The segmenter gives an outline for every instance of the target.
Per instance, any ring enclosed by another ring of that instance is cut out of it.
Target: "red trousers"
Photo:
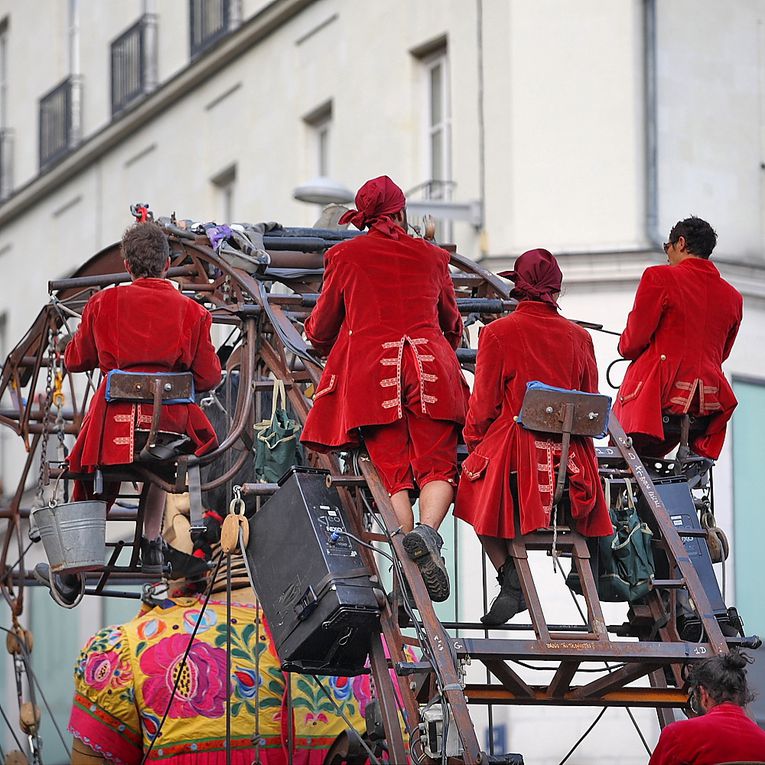
[[[420,399],[420,384],[417,366],[410,348],[406,348],[402,366],[402,389],[403,417],[390,424],[367,426],[362,429],[363,438],[371,460],[377,470],[389,494],[424,486],[431,481],[442,480],[456,486],[457,460],[457,442],[460,426],[455,422],[443,420],[434,420],[423,414]]]

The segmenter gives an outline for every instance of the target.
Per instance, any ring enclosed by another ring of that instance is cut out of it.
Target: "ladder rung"
[[[685,579],[681,578],[682,579],[656,580],[658,579],[651,580],[651,585],[652,589],[662,588],[667,589],[678,589],[685,588],[687,585]]]

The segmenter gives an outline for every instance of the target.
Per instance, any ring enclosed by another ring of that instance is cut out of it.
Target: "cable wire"
[[[592,730],[603,716],[608,707],[603,707],[598,715],[593,722],[560,762],[559,765],[564,765],[577,748]]]
[[[329,700],[348,726],[351,731],[356,734],[360,743],[369,756],[374,765],[381,765],[380,761],[374,754],[363,738],[358,733],[344,711],[326,689],[323,684],[319,679],[317,675],[313,674],[311,676],[318,685],[320,689]]]
[[[4,710],[1,704],[0,706],[0,714],[8,727],[10,731],[19,750],[23,752],[24,748],[21,743]]]
[[[203,616],[211,596],[214,582],[221,565],[223,558],[222,550],[218,556],[216,567],[210,578],[207,591],[204,598],[200,611],[196,618],[194,627],[190,636],[189,642],[178,666],[176,675],[173,687],[168,704],[155,734],[151,739],[148,747],[141,760],[140,765],[145,765],[152,750],[161,733],[162,728],[168,716],[176,695],[177,691],[187,659],[202,621]]]

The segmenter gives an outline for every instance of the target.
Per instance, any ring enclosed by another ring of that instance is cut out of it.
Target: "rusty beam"
[[[598,697],[575,697],[570,693],[560,697],[550,698],[547,694],[547,686],[532,686],[533,696],[518,695],[499,685],[477,684],[468,684],[465,689],[465,694],[470,705],[558,706],[582,707],[589,706],[639,707],[644,708],[683,708],[687,703],[687,696],[683,691],[673,688],[629,687],[613,690]]]
[[[502,684],[506,689],[519,696],[534,697],[534,690],[504,661],[490,659],[483,662],[487,668]]]

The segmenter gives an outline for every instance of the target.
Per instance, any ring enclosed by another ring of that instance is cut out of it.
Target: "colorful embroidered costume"
[[[120,765],[139,764],[167,709],[180,663],[201,610],[200,598],[176,598],[146,610],[128,624],[102,629],[85,645],[75,669],[75,693],[69,726],[73,735],[108,760]],[[294,749],[292,761],[288,755],[288,722],[285,680],[264,621],[255,606],[232,604],[231,629],[232,649],[230,683],[232,764],[250,765],[259,753],[261,765],[319,765],[336,736],[349,727],[312,678],[292,676]],[[149,756],[149,762],[171,761],[178,765],[216,765],[225,763],[226,699],[226,603],[208,602],[161,734]],[[363,715],[371,695],[370,676],[352,678],[326,677],[321,682],[357,729],[364,730]]]
[[[732,388],[724,376],[721,366],[730,353],[742,319],[742,296],[722,278],[714,264],[704,258],[690,257],[677,264],[651,267],[645,271],[638,287],[634,305],[619,343],[619,353],[631,360],[613,410],[626,433],[647,436],[657,442],[656,447],[643,452],[651,456],[663,456],[678,443],[678,438],[665,440],[662,413],[710,416],[705,432],[693,439],[691,446],[696,453],[714,459],[719,456],[725,437],[726,426],[737,404]]]
[[[68,371],[77,372],[99,369],[104,375],[112,369],[151,372],[169,372],[192,371],[196,391],[208,390],[218,384],[221,374],[220,364],[210,339],[211,316],[206,309],[179,292],[171,281],[159,278],[139,278],[129,285],[103,290],[91,298],[84,309],[80,326],[66,349],[65,362]],[[137,433],[150,430],[153,405],[128,402],[107,402],[105,396],[105,377],[94,397],[68,461],[72,472],[91,472],[99,465],[127,464],[133,462]],[[171,404],[163,407],[160,430],[168,433],[188,435],[197,455],[216,447],[217,438],[206,416],[196,404]],[[83,499],[85,491],[81,483],[76,482],[74,499]]]
[[[455,507],[455,516],[473,525],[478,535],[511,540],[517,533],[514,521],[514,501],[510,487],[510,473],[516,473],[522,535],[550,525],[554,483],[561,450],[561,437],[526,431],[513,418],[519,414],[528,381],[536,380],[560,388],[597,392],[597,370],[592,340],[586,331],[558,314],[555,304],[533,300],[521,301],[513,313],[484,327],[480,335],[474,387],[463,434],[470,453],[464,462]],[[591,536],[604,536],[613,533],[600,480],[592,440],[572,437],[567,472],[572,516],[580,533]]]
[[[317,350],[329,356],[300,440],[311,448],[321,450],[358,447],[360,427],[372,459],[391,493],[435,480],[455,481],[457,426],[464,422],[468,390],[454,351],[459,344],[463,327],[449,270],[449,254],[424,240],[412,238],[387,218],[378,223],[372,223],[368,234],[338,244],[325,255],[324,285],[317,304],[305,325],[306,335]],[[417,459],[424,447],[429,464]],[[395,425],[395,434],[379,427]],[[396,447],[391,453],[391,438]],[[444,447],[434,451],[433,444]]]

